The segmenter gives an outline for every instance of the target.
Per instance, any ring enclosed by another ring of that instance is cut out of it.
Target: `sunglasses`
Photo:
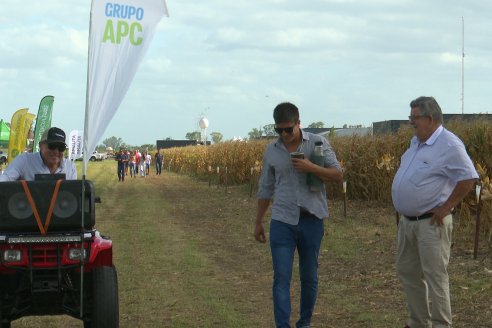
[[[293,132],[293,128],[294,130],[295,125],[291,127],[288,127],[284,128],[274,127],[274,129],[279,135],[283,133],[281,132],[286,132],[288,134],[292,134]]]
[[[53,150],[57,149],[60,152],[64,152],[66,150],[66,146],[63,144],[59,144],[53,143],[51,144],[47,144],[48,149]]]

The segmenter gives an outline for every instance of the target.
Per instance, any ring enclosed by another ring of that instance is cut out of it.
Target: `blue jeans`
[[[274,314],[276,327],[281,328],[290,328],[290,317],[291,311],[290,288],[293,266],[294,255],[296,248],[299,256],[299,272],[301,284],[300,309],[300,317],[296,324],[296,327],[309,327],[317,296],[318,284],[318,257],[321,243],[324,233],[324,228],[323,221],[313,216],[300,218],[297,226],[291,225],[276,220],[272,220],[270,226],[270,244],[274,273],[273,292]]]
[[[118,177],[120,181],[124,181],[125,173],[125,163],[118,163],[117,167],[117,171]]]

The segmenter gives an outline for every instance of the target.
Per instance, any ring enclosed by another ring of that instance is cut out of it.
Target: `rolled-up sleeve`
[[[275,176],[273,168],[269,163],[267,159],[268,158],[267,154],[269,149],[267,149],[264,156],[263,160],[263,164],[259,181],[259,187],[257,195],[257,199],[272,199],[274,192],[275,180]]]
[[[336,157],[336,155],[327,139],[323,139],[323,146],[324,162],[324,166],[327,167],[334,167],[341,171],[341,167]]]

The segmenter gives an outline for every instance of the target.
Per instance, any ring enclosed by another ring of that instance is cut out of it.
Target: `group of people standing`
[[[130,177],[136,178],[140,172],[141,178],[150,174],[150,168],[152,161],[152,157],[148,151],[141,153],[138,148],[133,151],[121,148],[114,159],[117,161],[117,173],[119,181],[123,182],[126,176],[130,175]],[[163,159],[163,155],[160,149],[158,149],[154,156],[154,160],[156,172],[157,175],[161,175],[162,171]]]

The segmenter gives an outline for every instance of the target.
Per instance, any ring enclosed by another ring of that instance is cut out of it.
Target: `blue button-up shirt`
[[[48,167],[44,163],[41,156],[41,153],[23,153],[19,155],[11,162],[0,176],[0,181],[13,181],[21,179],[29,181],[33,181],[35,178],[35,174],[49,174],[51,173]],[[74,163],[70,160],[63,158],[59,166],[54,174],[62,173],[66,174],[66,180],[73,180],[77,179],[77,172]]]
[[[434,208],[442,205],[449,197],[459,181],[479,178],[470,158],[467,153],[463,143],[457,136],[440,126],[425,143],[419,143],[417,137],[413,137],[409,148],[401,158],[401,163],[392,184],[392,198],[395,209],[400,213],[406,216],[418,216],[428,212]]]
[[[273,198],[272,209],[272,219],[284,222],[293,225],[297,225],[299,220],[300,208],[302,207],[319,218],[326,218],[328,215],[328,210],[325,187],[318,191],[311,191],[307,183],[307,174],[294,169],[289,152],[279,138],[276,141],[268,145],[264,153],[262,170],[259,182],[259,189],[257,195],[257,199],[269,199]],[[303,152],[306,158],[310,158],[314,150],[315,142],[319,141],[323,142],[324,167],[335,167],[341,171],[340,165],[328,141],[323,137],[317,135],[302,131],[302,142],[297,151]]]

